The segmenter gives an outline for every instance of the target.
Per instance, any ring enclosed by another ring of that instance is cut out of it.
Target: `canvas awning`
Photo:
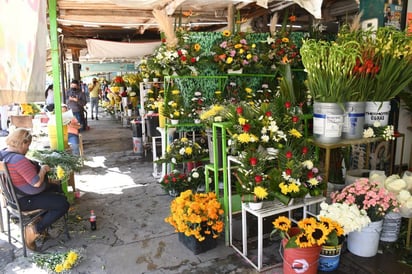
[[[137,59],[149,54],[153,53],[154,49],[160,45],[161,41],[152,42],[136,43],[116,42],[100,40],[92,39],[86,39],[88,53],[91,59],[92,58],[135,58]]]

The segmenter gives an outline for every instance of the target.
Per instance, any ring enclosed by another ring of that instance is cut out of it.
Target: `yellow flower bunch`
[[[226,109],[224,105],[218,104],[213,104],[208,108],[201,112],[199,117],[203,123],[207,125],[211,128],[213,123],[216,122],[222,122],[226,120]]]
[[[40,108],[37,104],[33,103],[24,103],[20,104],[21,109],[22,113],[22,114],[27,115],[34,115],[41,112]]]
[[[212,235],[213,238],[218,238],[223,230],[224,226],[223,217],[224,212],[214,192],[204,193],[193,193],[191,189],[183,192],[171,202],[170,210],[171,214],[164,220],[173,226],[177,232],[183,233],[187,236],[193,236],[200,242],[204,240],[206,235]]]
[[[287,243],[285,248],[295,248],[297,247],[304,248],[316,246],[320,246],[326,243],[334,245],[337,245],[339,237],[343,235],[343,229],[340,224],[333,220],[322,216],[319,220],[313,217],[304,218],[297,223],[297,227],[292,227],[292,221],[284,216],[280,216],[273,222],[274,228],[271,235],[279,231],[282,238],[287,239]]]
[[[33,262],[39,267],[48,271],[55,273],[60,273],[64,272],[69,271],[78,264],[82,256],[80,252],[81,251],[72,250],[63,253],[45,254],[35,254],[33,257]]]
[[[61,180],[62,179],[65,177],[65,172],[63,168],[59,165],[58,165],[56,169],[56,173],[57,179]]]
[[[162,110],[162,115],[171,119],[179,120],[180,119],[185,117],[185,109],[183,101],[183,97],[179,89],[172,88],[169,92],[164,93],[164,106]],[[161,91],[160,89],[159,93],[159,95]]]

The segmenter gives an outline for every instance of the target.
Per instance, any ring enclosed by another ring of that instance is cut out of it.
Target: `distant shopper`
[[[53,112],[54,110],[54,97],[53,84],[52,84],[48,86],[45,92],[45,98],[46,108],[49,112]]]
[[[91,117],[92,121],[94,118],[94,114],[95,112],[96,120],[100,120],[98,119],[98,115],[99,99],[101,95],[101,86],[99,82],[98,82],[96,78],[93,78],[92,82],[89,86],[90,97],[91,111]]]
[[[67,93],[67,97],[68,107],[72,110],[73,114],[77,119],[81,125],[81,130],[86,130],[87,128],[87,124],[85,120],[84,111],[84,107],[87,103],[85,95],[79,88],[79,84],[78,80],[72,80],[70,87],[70,88]]]

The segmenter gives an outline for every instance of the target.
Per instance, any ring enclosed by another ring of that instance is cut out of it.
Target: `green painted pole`
[[[54,94],[54,102],[55,106],[54,113],[55,111],[56,122],[57,150],[61,151],[64,150],[64,141],[63,126],[61,104],[62,104],[61,100],[60,81],[59,51],[58,43],[57,24],[57,11],[56,13],[57,5],[57,0],[48,0],[49,6],[50,34],[51,47],[52,65],[53,86]]]

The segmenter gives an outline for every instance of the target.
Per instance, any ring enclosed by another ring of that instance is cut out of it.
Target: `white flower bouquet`
[[[342,227],[344,231],[344,235],[354,231],[360,231],[362,228],[367,226],[371,221],[364,209],[359,209],[355,203],[351,205],[344,203],[336,203],[328,204],[324,201],[320,206],[321,210],[318,217],[326,217],[331,219],[339,223]]]

